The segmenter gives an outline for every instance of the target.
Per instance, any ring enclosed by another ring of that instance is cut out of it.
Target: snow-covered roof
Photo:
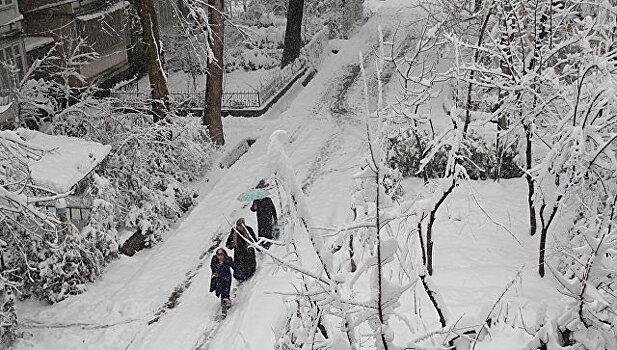
[[[78,0],[65,0],[63,1],[57,2],[43,5],[32,9],[30,10],[24,12],[26,13],[30,13],[44,10],[64,5],[73,3],[77,1]]]
[[[30,52],[31,51],[45,46],[54,43],[54,39],[51,37],[47,37],[35,36],[33,37],[24,37],[25,48],[26,52]]]
[[[33,183],[39,186],[45,187],[60,193],[67,192],[93,170],[110,152],[111,146],[72,137],[45,134],[37,131],[20,128],[16,130],[17,134],[25,140],[35,145],[43,146],[47,150],[39,160],[32,159],[29,166]]]
[[[7,104],[0,105],[0,114],[4,113],[5,112],[11,108],[12,104],[12,102],[10,102]]]
[[[89,21],[103,18],[115,12],[123,9],[129,6],[129,3],[126,1],[121,1],[103,10],[91,13],[85,15],[77,16],[77,19],[81,21]]]
[[[7,25],[11,25],[21,21],[23,21],[24,17],[21,14],[11,19],[5,23],[0,24],[0,25],[4,26]]]

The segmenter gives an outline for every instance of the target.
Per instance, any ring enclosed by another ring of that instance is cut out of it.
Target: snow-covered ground
[[[282,329],[286,307],[284,293],[292,293],[298,277],[292,272],[283,270],[265,256],[258,256],[258,270],[252,278],[240,286],[229,316],[222,322],[214,320],[220,302],[208,290],[210,280],[209,261],[213,250],[227,235],[232,222],[239,217],[245,217],[249,226],[257,227],[255,218],[245,204],[236,200],[238,194],[256,185],[260,179],[269,179],[266,154],[270,134],[277,129],[286,130],[289,136],[287,151],[309,200],[309,206],[318,226],[329,226],[346,222],[350,214],[350,194],[353,188],[352,175],[357,172],[365,150],[364,107],[361,78],[356,68],[360,50],[370,59],[380,25],[385,28],[413,18],[414,10],[409,1],[371,1],[371,8],[375,13],[349,41],[337,41],[338,54],[329,54],[310,84],[303,88],[299,83],[263,117],[253,119],[225,118],[224,123],[228,149],[248,138],[257,140],[250,150],[228,169],[214,169],[201,185],[199,203],[155,248],[143,251],[131,258],[124,256],[110,265],[101,279],[88,286],[87,292],[52,306],[30,301],[18,305],[24,326],[24,336],[15,349],[167,349],[273,349],[276,333]],[[503,299],[513,317],[534,317],[541,303],[550,304],[560,298],[548,279],[541,280],[536,273],[537,237],[528,237],[525,221],[524,181],[478,182],[462,185],[438,216],[435,235],[435,279],[452,319],[481,319],[521,268],[522,283]],[[479,343],[477,349],[497,349],[516,348],[527,334],[504,332],[514,335],[506,339],[495,337]],[[300,250],[310,251],[309,245],[299,227],[285,226],[283,235],[296,235]],[[407,179],[404,186],[409,197],[422,189],[421,182]],[[399,312],[413,312],[413,296],[404,296],[406,301]],[[277,246],[270,249],[274,255],[286,255],[288,247]],[[393,80],[385,91],[395,93],[398,83]],[[274,201],[278,208],[285,200],[275,196]]]

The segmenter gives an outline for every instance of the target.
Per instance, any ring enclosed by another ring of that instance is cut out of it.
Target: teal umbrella
[[[271,196],[271,193],[265,189],[251,189],[247,191],[246,191],[239,195],[237,199],[240,201],[247,202],[268,197]]]

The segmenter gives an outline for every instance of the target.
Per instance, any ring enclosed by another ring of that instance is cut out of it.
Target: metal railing
[[[240,91],[224,92],[222,99],[222,108],[227,109],[261,108],[261,95],[259,91],[250,91]],[[204,90],[195,92],[170,92],[169,96],[172,103],[179,106],[194,108],[203,108],[206,104],[206,98]],[[126,89],[128,90],[115,90],[110,92],[111,97],[127,101],[142,102],[150,99],[150,94],[149,92]]]

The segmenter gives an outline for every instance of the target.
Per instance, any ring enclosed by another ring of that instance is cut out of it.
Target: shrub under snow
[[[28,166],[29,160],[39,158],[47,150],[22,140],[17,134],[11,131],[2,131],[0,137],[0,217],[0,344],[7,347],[16,338],[18,325],[14,305],[14,297],[24,298],[33,295],[49,302],[58,302],[71,295],[81,293],[85,288],[86,283],[92,281],[100,275],[106,263],[115,256],[117,249],[115,238],[115,229],[107,224],[110,217],[102,211],[110,209],[100,201],[95,203],[89,226],[82,233],[73,225],[62,221],[32,203],[65,196],[32,184],[30,179]]]
[[[495,145],[488,142],[483,136],[471,131],[464,140],[460,152],[464,160],[463,165],[471,179],[504,178],[516,178],[522,176],[522,171],[517,162],[518,151],[516,143],[508,145],[500,151],[501,155],[499,158]],[[427,150],[432,139],[428,131],[414,128],[409,128],[389,135],[386,142],[387,152],[387,162],[390,167],[398,170],[405,176],[423,176],[419,172],[421,168],[421,161],[427,154]],[[447,150],[445,149],[437,152],[429,165],[424,168],[427,178],[444,177],[447,159]]]
[[[160,123],[154,124],[149,114],[134,109],[129,113],[114,107],[114,99],[104,101],[87,101],[56,119],[52,125],[54,133],[80,137],[99,142],[112,145],[111,153],[98,169],[99,181],[104,178],[109,181],[107,188],[99,192],[99,198],[106,198],[106,202],[112,205],[116,224],[141,229],[146,236],[147,244],[153,244],[169,226],[193,205],[197,193],[188,185],[199,177],[210,165],[214,149],[198,118],[186,118],[174,117]],[[100,203],[100,210],[105,210],[103,203]]]
[[[0,281],[0,347],[7,347],[16,339],[17,323],[17,317],[15,312],[13,292],[9,284],[1,280]]]

